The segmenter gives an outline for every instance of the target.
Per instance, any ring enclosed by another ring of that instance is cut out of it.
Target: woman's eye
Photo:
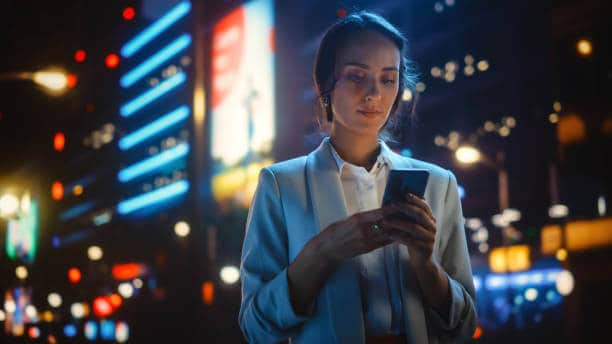
[[[362,75],[353,74],[349,74],[348,77],[349,80],[356,83],[360,83],[365,80],[365,77],[361,76]]]
[[[388,85],[392,85],[396,83],[396,80],[394,79],[384,79],[383,82],[383,84]]]

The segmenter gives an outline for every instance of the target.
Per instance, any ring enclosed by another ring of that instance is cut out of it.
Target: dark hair
[[[348,15],[334,23],[324,34],[316,54],[314,65],[313,78],[315,87],[318,97],[318,104],[329,123],[333,120],[333,114],[331,108],[331,94],[337,81],[335,77],[335,65],[337,52],[353,37],[367,31],[372,31],[382,34],[396,45],[400,53],[399,89],[391,110],[392,115],[398,111],[404,90],[408,89],[413,90],[418,77],[412,62],[407,57],[408,45],[405,36],[394,26],[381,16],[367,11],[359,11]]]

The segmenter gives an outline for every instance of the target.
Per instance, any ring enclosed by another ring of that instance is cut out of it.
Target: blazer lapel
[[[314,214],[320,231],[324,230],[328,226],[333,223],[347,217],[348,213],[344,199],[339,173],[328,144],[326,137],[318,148],[307,156],[307,177],[309,190],[312,197],[312,202]]]
[[[353,258],[341,264],[328,280],[324,288],[328,308],[333,332],[336,343],[363,343],[365,339],[362,309],[358,275],[356,268],[357,261]],[[327,138],[325,138],[319,147],[308,156],[307,163],[307,178],[308,186],[312,200],[313,211],[315,216],[319,231],[323,231],[329,225],[347,217],[348,213],[343,194],[340,177],[337,167],[332,155]]]

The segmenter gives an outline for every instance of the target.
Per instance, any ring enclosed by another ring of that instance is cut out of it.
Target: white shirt
[[[394,271],[391,251],[391,244],[358,256],[361,264],[361,273],[360,277],[365,325],[367,335],[379,335],[400,334],[402,326],[402,312],[399,280],[397,275],[389,272]],[[364,168],[344,161],[329,142],[332,154],[337,164],[346,206],[349,216],[359,212],[380,208],[387,179],[392,166],[391,161],[388,157],[390,149],[380,140],[381,149],[376,161],[369,172]]]

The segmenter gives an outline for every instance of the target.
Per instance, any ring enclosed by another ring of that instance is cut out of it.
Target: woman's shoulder
[[[265,167],[265,168],[271,172],[276,176],[289,176],[297,174],[303,173],[306,164],[306,160],[307,156],[301,156],[277,162]]]
[[[435,175],[448,178],[450,171],[447,169],[434,163],[421,160],[412,158],[408,158],[414,168],[425,169],[429,170],[430,174],[431,175]]]

